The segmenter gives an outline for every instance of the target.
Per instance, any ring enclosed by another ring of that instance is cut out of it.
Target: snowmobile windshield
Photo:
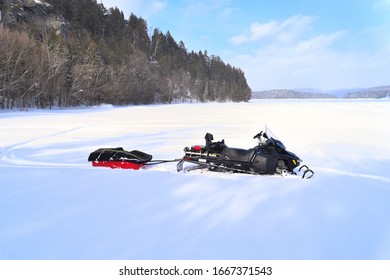
[[[272,138],[276,140],[280,139],[271,131],[267,125],[265,127],[265,133],[267,134],[268,138]]]
[[[278,138],[268,127],[269,126],[265,126],[265,132],[267,136],[269,141],[270,141],[272,145],[277,146],[282,149],[285,150],[286,148],[284,145]]]

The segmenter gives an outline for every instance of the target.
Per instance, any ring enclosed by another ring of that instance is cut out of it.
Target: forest
[[[0,0],[1,17],[0,30],[0,109],[18,109],[84,106],[93,106],[101,104],[110,104],[117,105],[189,102],[205,102],[248,101],[251,96],[251,90],[248,85],[243,71],[224,62],[217,55],[210,55],[205,51],[188,51],[183,41],[177,42],[169,32],[163,33],[158,27],[150,32],[146,20],[133,14],[126,19],[123,12],[117,8],[106,8],[95,0],[50,0],[44,1]]]

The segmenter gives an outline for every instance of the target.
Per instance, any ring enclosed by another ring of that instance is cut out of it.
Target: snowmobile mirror
[[[263,132],[262,130],[260,133],[256,134],[253,138],[253,139],[260,138],[262,136]]]

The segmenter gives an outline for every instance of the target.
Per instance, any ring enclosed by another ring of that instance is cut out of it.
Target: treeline
[[[312,99],[333,98],[338,98],[334,95],[326,93],[306,92],[298,91],[294,90],[280,89],[275,89],[273,90],[269,90],[253,92],[252,94],[252,98],[257,99]]]
[[[353,92],[347,93],[344,98],[372,98],[379,99],[386,98],[390,98],[390,86],[379,86],[381,87],[376,87],[364,89],[365,90],[360,90]]]
[[[149,37],[147,22],[133,14],[126,20],[122,11],[116,8],[107,9],[94,0],[55,0],[35,2],[29,6],[21,6],[20,1],[11,1],[20,3],[11,5],[29,12],[28,17],[19,12],[10,16],[12,21],[0,28],[0,109],[66,107],[82,105],[92,106],[107,103],[115,105],[162,103],[193,101],[201,102],[212,101],[248,101],[251,96],[251,91],[241,70],[224,63],[218,56],[209,56],[206,51],[189,52],[181,40],[178,44],[168,31],[165,35],[157,28]],[[32,16],[35,10],[39,10],[39,14]]]

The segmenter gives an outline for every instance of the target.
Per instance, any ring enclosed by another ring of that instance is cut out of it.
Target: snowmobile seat
[[[205,148],[207,152],[212,153],[221,153],[226,147],[227,149],[226,143],[225,145],[224,140],[220,141],[211,143],[208,147]]]
[[[255,153],[255,149],[248,149],[250,150],[235,148],[226,148],[221,151],[221,154],[230,160],[234,161],[247,162],[251,162],[253,158]]]

